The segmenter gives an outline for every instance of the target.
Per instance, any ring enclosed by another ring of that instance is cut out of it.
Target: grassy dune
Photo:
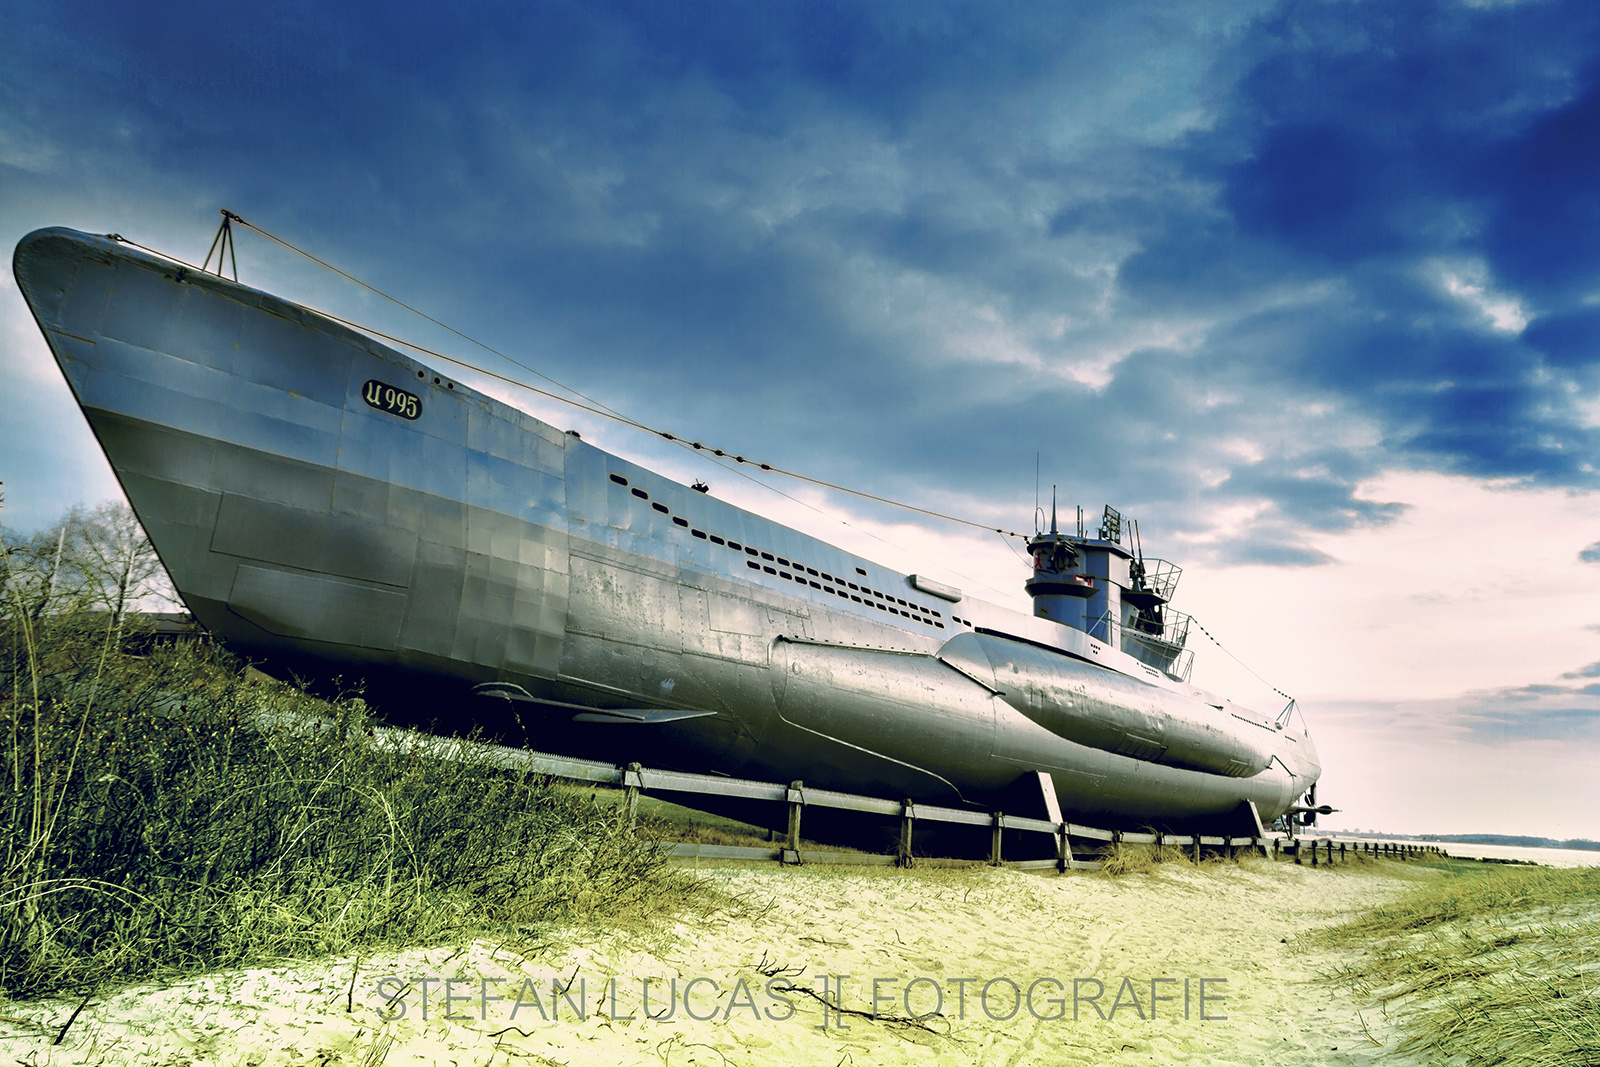
[[[1365,948],[1361,961],[1337,977],[1378,1000],[1408,1034],[1400,1049],[1454,1062],[1545,1067],[1600,1064],[1600,868],[1556,869],[1460,863],[1443,865],[1448,877],[1345,923],[1314,933],[1313,940],[1327,945]]]
[[[656,838],[629,826],[610,795],[480,763],[445,757],[443,745],[377,741],[358,697],[322,703],[276,683],[248,680],[238,662],[206,646],[168,646],[141,657],[123,655],[91,615],[27,624],[13,617],[0,637],[0,732],[8,790],[0,818],[0,995],[19,1000],[283,959],[376,953],[383,947],[489,939],[536,944],[554,930],[599,923],[615,928],[709,915],[732,899],[703,878],[669,864]],[[1355,963],[1333,978],[1380,1002],[1406,1037],[1398,1051],[1437,1061],[1534,1065],[1600,1064],[1600,869],[1559,870],[1423,860],[1407,867],[1437,871],[1408,896],[1306,936],[1312,945],[1358,950]],[[1199,876],[1186,853],[1131,845],[1107,855],[1103,880],[1163,871],[1181,880]],[[756,843],[761,838],[727,819],[679,813],[671,836]],[[1272,864],[1252,859],[1225,878],[1262,878]],[[923,881],[901,875],[894,892],[916,895]],[[673,812],[645,799],[641,819]],[[1359,856],[1339,870],[1376,866]],[[1072,899],[1098,892],[1078,882]]]
[[[658,843],[592,802],[537,775],[447,758],[441,745],[373,742],[364,704],[354,696],[331,703],[313,700],[288,687],[245,679],[241,664],[209,646],[166,646],[142,658],[124,655],[88,616],[43,620],[8,619],[0,645],[0,735],[8,795],[0,819],[0,991],[13,999],[84,991],[105,985],[279,958],[345,953],[380,944],[424,944],[483,930],[498,936],[534,936],[547,925],[600,920],[625,924],[709,906],[708,890],[668,864]]]

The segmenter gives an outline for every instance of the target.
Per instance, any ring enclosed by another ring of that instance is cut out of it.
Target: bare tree
[[[74,515],[70,514],[49,528],[26,536],[4,530],[5,566],[5,611],[21,615],[35,623],[47,615],[57,615],[83,606],[78,574],[73,564],[76,544]],[[72,550],[67,546],[70,539],[73,543]]]
[[[77,514],[75,566],[90,605],[109,612],[114,626],[120,627],[126,612],[136,606],[172,605],[178,602],[167,575],[148,538],[131,509],[121,502],[106,502],[87,514]]]
[[[83,610],[106,612],[113,627],[119,630],[129,609],[176,605],[178,601],[167,576],[148,539],[128,505],[118,502],[106,502],[89,511],[76,506],[50,527],[27,536],[0,529],[5,542],[5,611],[18,611],[36,623],[41,617]]]

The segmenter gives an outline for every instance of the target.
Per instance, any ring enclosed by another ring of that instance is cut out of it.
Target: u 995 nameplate
[[[381,411],[409,420],[415,420],[420,416],[421,404],[419,397],[407,391],[376,380],[369,380],[362,386],[362,396],[367,405]]]

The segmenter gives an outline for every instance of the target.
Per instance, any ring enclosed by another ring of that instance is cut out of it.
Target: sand
[[[569,931],[547,944],[514,951],[488,941],[213,974],[157,988],[135,987],[90,1000],[59,1045],[51,1043],[76,1003],[12,1003],[0,1008],[0,1062],[31,1064],[441,1064],[688,1065],[1043,1064],[1366,1064],[1399,1040],[1382,1012],[1318,976],[1339,970],[1348,955],[1305,945],[1298,935],[1414,886],[1418,870],[1397,863],[1333,869],[1261,862],[1196,868],[1175,865],[1115,880],[1090,872],[1055,875],[992,869],[908,871],[819,867],[705,869],[698,873],[746,901],[743,915],[676,925],[648,934]]]

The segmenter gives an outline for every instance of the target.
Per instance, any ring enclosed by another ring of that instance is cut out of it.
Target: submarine
[[[804,782],[809,786],[986,811],[1046,789],[1068,818],[1103,827],[1231,834],[1312,811],[1321,761],[1298,709],[1266,715],[1188,683],[1187,618],[1169,606],[1180,569],[1145,556],[1119,513],[1108,506],[1097,528],[1041,529],[1032,537],[1031,615],[973,597],[936,575],[900,572],[663,476],[504,403],[332,317],[209,272],[108,237],[49,227],[26,235],[14,250],[13,275],[67,383],[188,611],[222,644],[243,656],[311,680],[365,679],[365,696],[383,717],[454,733],[477,729],[529,750],[727,777]]]

